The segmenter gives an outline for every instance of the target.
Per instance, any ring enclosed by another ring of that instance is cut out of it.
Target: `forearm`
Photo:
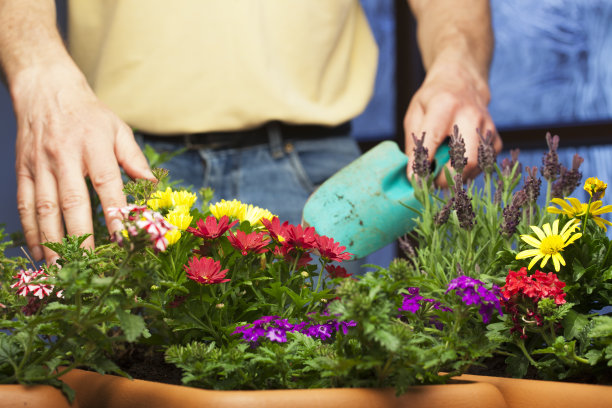
[[[5,80],[14,98],[21,87],[26,86],[32,77],[37,76],[42,72],[52,72],[54,67],[60,66],[74,73],[79,72],[68,54],[56,26],[56,14],[54,0],[0,0],[0,55],[0,62]]]
[[[427,71],[436,66],[442,67],[451,64],[457,64],[468,70],[482,81],[482,86],[487,87],[488,75],[493,47],[493,34],[491,24],[489,0],[408,0],[417,21],[417,36],[420,50],[424,65]]]

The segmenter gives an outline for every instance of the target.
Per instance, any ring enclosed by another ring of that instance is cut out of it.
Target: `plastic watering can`
[[[422,207],[414,196],[414,190],[406,175],[408,159],[395,142],[384,141],[373,148],[335,174],[320,186],[309,198],[303,210],[303,220],[304,224],[314,227],[318,234],[327,236],[347,247],[347,251],[354,254],[354,259],[362,258],[385,246],[414,228],[417,214],[406,206],[418,209]],[[448,147],[445,143],[436,151],[434,174],[438,174],[449,159]]]

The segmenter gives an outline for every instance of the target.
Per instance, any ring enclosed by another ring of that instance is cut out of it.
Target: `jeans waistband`
[[[274,144],[282,140],[300,140],[317,139],[338,136],[350,135],[351,125],[349,121],[337,126],[299,125],[288,124],[274,121],[253,129],[227,132],[213,132],[171,135],[160,136],[139,132],[145,140],[160,141],[179,144],[183,147],[191,150],[208,149],[220,149],[239,148],[265,144]]]

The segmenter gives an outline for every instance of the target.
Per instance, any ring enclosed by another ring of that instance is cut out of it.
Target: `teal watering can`
[[[397,239],[413,229],[415,225],[414,218],[418,215],[406,207],[421,208],[420,204],[414,196],[414,190],[406,175],[408,159],[395,142],[384,141],[373,148],[335,174],[319,187],[309,198],[303,210],[303,224],[314,227],[318,234],[327,236],[347,247],[347,251],[354,254],[354,259],[363,258]],[[445,143],[435,153],[435,169],[433,173],[438,174],[449,159],[448,147]]]

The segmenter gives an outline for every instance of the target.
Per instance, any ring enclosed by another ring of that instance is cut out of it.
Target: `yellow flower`
[[[261,225],[261,219],[264,218],[270,220],[275,217],[270,211],[256,206],[244,204],[239,201],[234,199],[235,200],[229,201],[223,200],[209,207],[212,214],[218,219],[225,215],[231,218],[237,219],[241,222],[248,221],[253,226]]]
[[[589,216],[588,218],[593,220],[599,227],[607,231],[606,225],[612,225],[612,222],[611,222],[600,217],[601,214],[612,212],[612,205],[607,205],[602,207],[602,201],[599,200],[592,202],[590,206],[586,203],[582,203],[576,198],[571,197],[566,199],[570,204],[566,203],[564,200],[557,198],[553,198],[551,201],[562,208],[557,208],[553,206],[549,206],[547,209],[549,213],[560,214],[564,214],[571,218],[576,218],[581,219],[585,214],[588,207]]]
[[[165,191],[155,191],[147,202],[147,206],[154,211],[158,211],[160,208],[163,209],[172,207],[173,203],[172,197],[173,193],[170,187],[167,187]]]
[[[231,201],[222,200],[213,205],[211,204],[209,208],[213,216],[219,219],[225,215],[226,215],[230,218],[242,220],[246,211],[246,206],[239,201],[235,199]]]
[[[184,231],[190,226],[193,216],[186,212],[178,210],[173,210],[167,214],[165,218],[171,224],[177,227],[179,230]]]
[[[521,235],[521,239],[536,249],[531,249],[525,250],[517,254],[516,259],[523,259],[533,257],[528,267],[529,270],[535,265],[538,260],[542,259],[540,268],[544,267],[550,258],[553,260],[555,271],[560,271],[560,265],[565,265],[565,261],[561,254],[564,248],[569,245],[582,236],[582,233],[576,233],[572,234],[579,225],[578,220],[572,219],[566,223],[560,233],[558,232],[559,220],[553,222],[552,230],[549,223],[543,225],[541,230],[538,226],[530,226],[540,240],[530,235]]]
[[[172,229],[167,232],[164,236],[167,240],[169,245],[173,245],[174,244],[180,239],[181,235],[181,234],[180,230],[176,229]]]
[[[197,198],[196,194],[190,192],[186,190],[182,190],[180,191],[175,191],[171,193],[172,204],[175,208],[179,206],[186,207],[190,210]]]
[[[605,191],[608,185],[595,177],[590,177],[585,181],[584,190],[588,192],[591,197],[595,196],[598,198],[603,198],[605,194]]]
[[[261,220],[263,218],[270,220],[275,217],[269,210],[258,207],[252,205],[248,205],[245,212],[244,217],[241,221],[247,220],[253,226],[262,225]]]

